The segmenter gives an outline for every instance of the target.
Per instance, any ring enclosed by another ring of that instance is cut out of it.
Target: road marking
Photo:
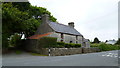
[[[118,58],[120,58],[120,57],[118,57],[118,54],[116,53],[106,53],[101,56],[105,57],[109,57]]]

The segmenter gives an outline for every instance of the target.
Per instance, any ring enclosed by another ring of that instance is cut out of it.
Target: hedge
[[[90,47],[99,47],[100,44],[94,43],[95,44],[91,44]]]
[[[81,47],[81,44],[70,43],[58,42],[57,43],[57,47],[61,47],[70,48],[76,48]]]
[[[44,37],[40,39],[39,40],[38,46],[39,45],[41,46],[38,48],[50,48],[48,47],[57,48],[65,48],[63,47],[68,48],[77,48],[81,47],[81,44],[68,43],[60,42],[56,42],[57,40],[57,38],[51,37]]]
[[[43,48],[56,47],[57,43],[57,38],[51,37],[44,37],[39,39],[39,43],[38,44],[42,46],[39,46]]]
[[[120,46],[118,45],[114,45],[102,43],[98,44],[91,44],[91,47],[98,47],[98,48],[102,50],[100,51],[106,51],[115,50],[119,50],[120,48]]]
[[[118,50],[119,48],[120,47],[116,45],[104,44],[100,44],[99,47],[102,51],[107,51],[114,50]]]

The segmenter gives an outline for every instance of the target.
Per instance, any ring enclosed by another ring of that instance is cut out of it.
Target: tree
[[[118,45],[120,45],[120,37],[116,43]]]
[[[16,33],[20,33],[25,30],[26,30],[26,22],[23,21],[26,20],[27,20],[29,15],[28,14],[27,12],[23,12],[12,6],[12,3],[3,3],[2,6],[2,44],[3,42],[2,47],[4,48],[8,47],[8,42],[7,38],[11,36],[12,34]]]
[[[13,7],[15,7],[19,9],[21,11],[28,11],[30,8],[30,3],[28,2],[12,2]]]
[[[109,41],[107,40],[106,40],[105,43]]]
[[[95,36],[93,43],[99,43],[100,42],[98,38],[96,37]]]
[[[4,3],[6,2],[2,3],[2,41],[3,45],[2,43],[3,48],[7,48],[8,46],[8,41],[7,39],[12,35],[16,33],[20,34],[23,33],[27,36],[25,37],[28,37],[32,35],[34,35],[34,34],[41,22],[41,20],[40,16],[44,14],[49,14],[50,16],[50,20],[54,22],[56,21],[56,17],[55,19],[51,14],[46,8],[29,5],[31,4],[28,2],[23,3],[25,2],[11,2],[7,3],[9,2]]]

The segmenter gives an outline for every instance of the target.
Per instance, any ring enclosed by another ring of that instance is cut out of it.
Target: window
[[[78,40],[78,36],[76,36],[76,40]]]
[[[63,40],[60,41],[63,42]]]
[[[78,43],[76,40],[76,45]]]
[[[72,41],[69,42],[72,43]]]
[[[63,33],[61,33],[61,39],[63,39]]]

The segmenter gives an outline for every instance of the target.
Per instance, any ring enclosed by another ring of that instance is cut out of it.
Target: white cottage
[[[57,42],[61,42],[70,43],[82,44],[82,47],[88,47],[86,48],[90,47],[89,41],[84,38],[83,35],[74,28],[74,22],[71,22],[67,24],[69,25],[65,25],[60,23],[53,22],[49,20],[49,15],[45,14],[42,16],[42,22],[38,29],[37,30],[35,34],[35,35],[39,35],[51,37],[56,37],[57,38]]]

